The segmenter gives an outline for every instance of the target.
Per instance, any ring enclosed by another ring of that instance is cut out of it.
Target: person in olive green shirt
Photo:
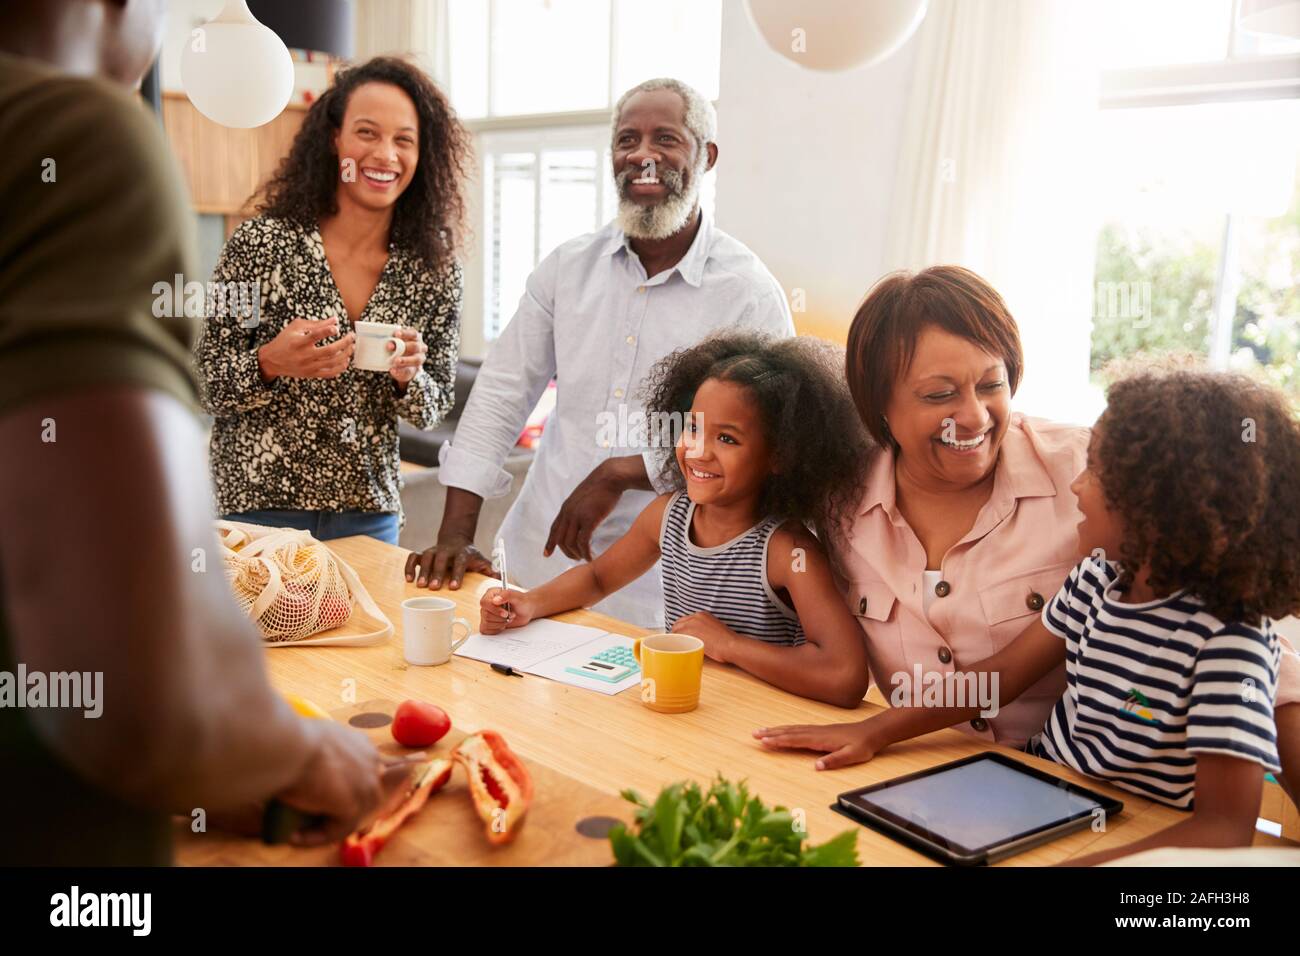
[[[300,844],[338,839],[382,797],[380,757],[363,734],[336,723],[300,719],[268,683],[260,640],[227,591],[212,523],[212,498],[190,364],[191,327],[186,319],[154,317],[154,283],[195,275],[188,203],[157,121],[133,90],[156,53],[162,36],[163,0],[11,0],[0,7],[0,520],[0,674],[103,673],[99,717],[77,708],[0,706],[0,864],[134,864],[170,862],[169,813],[218,822],[251,819],[271,798],[323,819],[293,835]],[[193,570],[199,548],[207,555],[207,571]]]

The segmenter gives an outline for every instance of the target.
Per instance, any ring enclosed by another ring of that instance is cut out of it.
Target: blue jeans
[[[398,543],[399,519],[396,513],[350,511],[340,512],[313,510],[258,510],[222,516],[226,520],[278,527],[285,527],[308,531],[320,541],[355,535],[367,535],[393,545]]]

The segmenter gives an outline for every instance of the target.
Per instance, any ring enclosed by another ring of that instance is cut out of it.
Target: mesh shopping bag
[[[270,646],[371,645],[383,643],[394,630],[391,622],[370,596],[352,568],[309,532],[218,520],[214,523],[223,551],[224,570],[238,604],[250,616]],[[350,625],[346,632],[317,638],[312,636]]]

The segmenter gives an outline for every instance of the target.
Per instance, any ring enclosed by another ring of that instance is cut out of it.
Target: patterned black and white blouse
[[[401,513],[397,421],[399,416],[424,430],[433,429],[451,409],[459,344],[462,269],[454,262],[439,275],[426,270],[416,257],[394,246],[361,319],[418,328],[428,348],[426,363],[401,396],[390,374],[350,368],[334,379],[279,378],[267,386],[260,377],[256,352],[295,318],[338,319],[340,337],[353,328],[329,267],[319,229],[264,215],[242,223],[225,244],[207,292],[206,320],[194,350],[203,406],[214,416],[210,452],[219,515],[267,508]]]

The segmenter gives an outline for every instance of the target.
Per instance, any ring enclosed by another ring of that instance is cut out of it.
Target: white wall
[[[915,36],[887,61],[841,74],[805,70],[769,49],[750,23],[741,1],[723,3],[717,217],[718,225],[757,252],[791,296],[796,287],[805,291],[807,311],[794,317],[799,331],[842,341],[861,297],[884,270],[885,235],[915,48]]]

